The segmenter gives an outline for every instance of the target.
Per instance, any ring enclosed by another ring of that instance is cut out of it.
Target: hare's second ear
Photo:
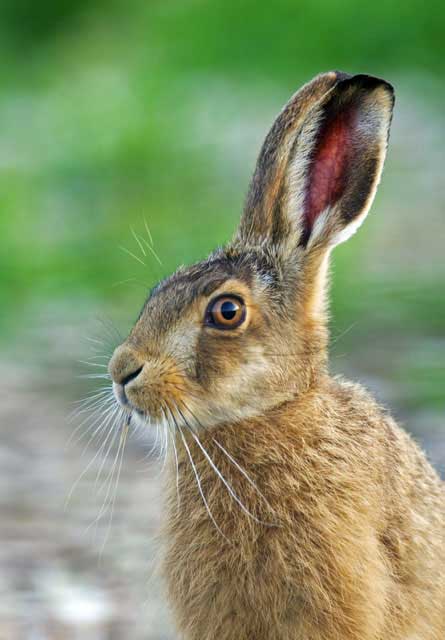
[[[385,156],[394,100],[392,87],[384,81],[367,75],[348,76],[341,73],[333,72],[319,76],[299,91],[285,107],[276,120],[263,145],[249,191],[238,235],[241,241],[251,244],[270,242],[283,245],[311,247],[315,244],[332,246],[348,238],[363,220],[372,202],[380,177]]]

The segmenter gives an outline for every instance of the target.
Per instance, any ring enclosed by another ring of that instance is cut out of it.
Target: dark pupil
[[[230,301],[225,301],[221,306],[221,314],[225,320],[232,320],[235,316],[237,312],[238,308],[238,307],[234,302]]]

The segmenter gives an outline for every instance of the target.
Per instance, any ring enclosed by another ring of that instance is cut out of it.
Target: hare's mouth
[[[132,408],[128,399],[127,395],[125,391],[125,385],[113,382],[112,387],[114,396],[117,402],[123,407],[128,409]]]
[[[113,382],[112,389],[114,397],[117,403],[125,412],[129,417],[129,421],[135,426],[146,427],[150,427],[166,420],[166,416],[169,412],[171,405],[168,401],[164,403],[160,394],[149,388],[138,388],[136,394],[132,389],[132,384],[124,384]]]
[[[126,392],[125,385],[119,383],[113,382],[112,388],[114,397],[117,402],[122,408],[126,409],[129,414],[134,414],[143,419],[145,412],[134,404],[128,397]]]

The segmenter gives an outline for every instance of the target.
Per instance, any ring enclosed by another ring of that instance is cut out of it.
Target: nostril
[[[125,392],[125,388],[121,385],[118,383],[113,383],[113,391],[116,397],[120,404],[124,405],[122,406],[126,406],[129,404],[127,396]]]
[[[139,375],[143,368],[143,366],[141,366],[135,370],[121,379],[120,384],[123,386],[125,386]]]
[[[140,374],[146,362],[142,356],[124,344],[116,348],[109,362],[108,369],[110,376],[114,383],[124,386],[128,384]]]

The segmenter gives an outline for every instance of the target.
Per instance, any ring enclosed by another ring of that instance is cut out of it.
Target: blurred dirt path
[[[144,454],[144,445],[131,443],[126,447],[112,523],[108,532],[108,516],[103,517],[96,529],[91,526],[99,512],[104,496],[98,496],[94,484],[101,459],[94,463],[78,484],[66,510],[64,504],[71,488],[97,450],[97,444],[84,454],[84,441],[66,447],[72,426],[67,423],[67,407],[33,389],[21,371],[9,367],[3,373],[2,396],[0,406],[1,445],[0,450],[0,640],[168,640],[174,637],[158,578],[155,572],[157,549],[155,537],[159,519],[160,505],[158,467],[152,460],[139,463]],[[104,466],[102,478],[108,474],[112,461],[111,454]]]

